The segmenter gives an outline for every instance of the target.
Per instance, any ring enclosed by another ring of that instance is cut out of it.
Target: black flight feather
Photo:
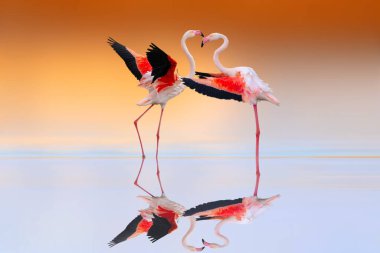
[[[196,71],[195,74],[195,75],[199,76],[200,79],[206,79],[208,77],[213,77],[215,76],[209,73],[204,72],[200,72]]]
[[[218,208],[236,204],[242,203],[243,199],[241,198],[237,198],[239,199],[229,200],[220,200],[206,203],[198,205],[196,207],[189,209],[184,212],[183,216],[191,216],[197,213],[212,210]],[[201,216],[199,217],[200,219],[198,220],[206,219],[201,217],[207,217],[205,216]]]
[[[124,61],[126,65],[133,75],[139,80],[142,78],[142,75],[137,66],[136,60],[134,56],[129,52],[125,46],[119,43],[112,38],[110,36],[108,39],[108,42],[110,45],[115,51]]]
[[[171,226],[170,222],[166,219],[153,214],[153,216],[154,216],[152,220],[153,224],[149,230],[147,234],[148,237],[151,241],[153,243],[160,239],[168,234],[171,227]]]
[[[201,217],[198,217],[197,216],[196,221],[207,220],[213,219],[218,217],[204,216],[199,216]]]
[[[128,239],[130,236],[136,232],[138,224],[143,220],[141,219],[143,219],[141,215],[138,215],[135,219],[130,222],[124,230],[111,241],[108,244],[109,247],[112,247],[119,243],[124,241]]]
[[[221,90],[213,87],[198,83],[193,80],[189,78],[182,78],[183,83],[190,88],[201,94],[208,96],[217,98],[221,99],[232,100],[242,101],[242,96],[240,95]]]
[[[157,79],[161,77],[166,75],[171,66],[171,62],[170,62],[167,54],[159,48],[153,43],[151,43],[150,48],[149,47],[146,54],[148,59],[148,60],[152,67],[152,74],[153,78],[152,83]]]

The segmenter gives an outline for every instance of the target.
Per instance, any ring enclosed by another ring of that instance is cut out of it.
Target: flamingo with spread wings
[[[148,208],[139,211],[140,214],[129,223],[125,229],[112,240],[108,244],[111,248],[117,244],[145,233],[147,235],[151,242],[155,242],[160,239],[176,230],[178,226],[178,220],[183,214],[186,209],[180,204],[169,199],[163,194],[159,197],[153,195],[149,193],[150,196],[138,196],[143,200],[149,204]],[[193,247],[191,248],[195,251],[201,251],[206,247],[204,246],[199,248]],[[139,172],[140,173],[144,163],[144,158],[142,161]]]
[[[185,85],[199,93],[208,96],[220,99],[234,100],[247,103],[253,105],[256,125],[256,175],[258,180],[260,176],[259,161],[259,147],[260,131],[257,107],[257,102],[263,100],[268,101],[276,105],[279,105],[279,101],[272,93],[272,91],[266,83],[261,79],[259,77],[253,69],[249,67],[243,67],[227,68],[222,65],[219,59],[219,54],[227,48],[229,43],[228,39],[225,35],[218,33],[213,33],[203,38],[201,46],[211,41],[223,39],[223,43],[214,53],[213,59],[217,67],[222,72],[216,74],[201,72],[196,72],[200,79],[188,78],[184,78],[182,79]],[[254,196],[257,196],[258,185],[257,183],[254,192]]]
[[[147,89],[149,93],[147,97],[138,102],[137,105],[142,106],[149,106],[134,122],[135,127],[138,135],[143,159],[145,158],[145,154],[138,126],[138,121],[155,105],[161,105],[161,112],[156,135],[157,140],[156,147],[156,161],[158,158],[158,153],[160,134],[160,127],[164,109],[168,101],[181,93],[185,88],[179,77],[175,72],[177,63],[174,59],[154,44],[151,44],[145,56],[139,54],[119,43],[115,40],[109,37],[108,42],[115,51],[124,61],[127,67],[139,82],[139,86]],[[186,40],[199,35],[203,37],[203,33],[199,30],[189,30],[183,34],[181,41],[181,45],[190,63],[190,71],[187,77],[193,77],[195,73],[195,62],[186,45]],[[159,168],[157,163],[157,168],[156,172],[162,193],[164,192],[161,182]],[[135,182],[135,185],[146,191],[138,184],[138,177]]]
[[[139,210],[140,214],[128,224],[126,228],[112,240],[107,244],[111,247],[126,240],[133,238],[141,234],[146,233],[151,242],[155,242],[170,233],[177,229],[177,222],[178,218],[182,215],[186,208],[176,202],[169,200],[164,194],[160,197],[150,196],[138,196],[142,199],[148,203],[149,207],[143,210]]]

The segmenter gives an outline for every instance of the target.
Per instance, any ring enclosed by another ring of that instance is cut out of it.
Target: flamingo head
[[[207,42],[216,40],[220,39],[224,37],[225,36],[219,33],[212,33],[202,39],[201,47],[203,47]]]
[[[204,34],[199,30],[189,30],[186,32],[185,33],[186,38],[191,38],[196,36],[200,36],[204,37]]]
[[[212,243],[208,242],[203,239],[202,238],[202,242],[205,247],[213,248],[213,249],[217,248],[221,248],[227,246],[225,245],[221,245],[216,243]]]

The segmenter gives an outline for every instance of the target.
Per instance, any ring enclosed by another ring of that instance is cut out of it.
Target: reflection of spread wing
[[[137,228],[140,222],[143,220],[141,215],[138,216],[128,224],[126,228],[110,242],[108,243],[109,247],[112,247],[121,242],[125,241],[135,233],[137,232]]]
[[[152,215],[154,216],[152,220],[153,224],[149,230],[147,234],[152,243],[155,242],[163,237],[168,234],[171,228],[172,227],[170,223],[167,219],[160,217],[155,214]]]
[[[166,75],[173,75],[174,73],[175,68],[177,64],[175,60],[172,59],[172,58],[159,48],[153,43],[152,43],[146,54],[147,58],[153,69],[152,70],[153,82],[157,79]]]
[[[206,203],[195,206],[197,207],[191,208],[189,209],[184,212],[183,216],[192,216],[197,214],[198,213],[214,210],[214,209],[221,208],[238,204],[242,203],[243,199],[241,198],[237,198],[239,199],[229,200],[220,200]],[[201,216],[196,220],[200,220],[211,219],[211,217],[207,218],[206,217],[208,216]]]
[[[233,92],[223,89],[224,87],[220,85],[218,85],[217,79],[221,79],[219,78],[195,79],[187,78],[186,78],[182,78],[183,83],[190,88],[201,94],[212,97],[220,99],[233,100],[242,101],[242,97],[241,95],[242,93]],[[224,78],[231,78],[229,77],[221,77]]]
[[[137,54],[123,45],[119,43],[112,38],[108,38],[108,42],[110,45],[115,51],[124,61],[126,65],[133,75],[139,80],[140,80],[145,73],[149,71],[151,71],[151,67],[147,59],[147,58]]]

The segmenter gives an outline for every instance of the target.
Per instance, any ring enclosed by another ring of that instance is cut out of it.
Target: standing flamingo
[[[234,222],[244,224],[252,222],[266,207],[270,206],[273,201],[279,198],[280,195],[276,195],[269,198],[263,199],[259,198],[256,196],[245,197],[232,200],[220,200],[206,203],[187,210],[183,213],[183,217],[189,217],[190,221],[190,227],[182,239],[182,243],[184,247],[192,251],[198,251],[203,248],[197,248],[187,244],[187,238],[194,229],[196,221],[207,220],[220,220],[215,227],[214,231],[216,235],[223,240],[223,244],[210,243],[202,239],[204,246],[212,248],[219,248],[227,246],[229,243],[229,239],[219,231],[225,223]]]
[[[177,229],[177,222],[178,218],[182,215],[185,210],[183,206],[175,202],[170,200],[164,196],[159,197],[145,196],[138,196],[142,199],[148,203],[149,207],[143,210],[139,210],[140,214],[128,224],[126,228],[118,235],[114,239],[108,243],[109,247],[112,247],[119,243],[137,236],[141,234],[146,233],[151,242],[155,242],[161,238]]]
[[[156,161],[158,158],[158,152],[161,122],[165,106],[168,101],[182,92],[186,86],[183,85],[180,79],[175,72],[176,66],[177,65],[176,61],[155,45],[152,43],[145,56],[140,55],[109,37],[108,43],[124,61],[126,65],[131,72],[139,81],[139,86],[146,88],[149,93],[149,95],[136,104],[142,106],[149,106],[134,122],[134,123],[138,136],[142,153],[142,158],[144,159],[145,155],[141,138],[138,127],[138,122],[153,106],[158,104],[161,105],[161,112],[157,131],[156,135],[157,139],[156,150]],[[186,45],[186,40],[199,35],[203,37],[203,33],[199,30],[189,30],[183,34],[181,41],[181,45],[190,63],[190,71],[188,75],[189,79],[195,75],[195,62]],[[162,193],[164,193],[160,178],[160,171],[157,162],[157,168],[156,172]],[[138,176],[134,184],[148,193],[147,191],[138,184]]]
[[[244,224],[251,222],[269,206],[270,206],[272,202],[280,197],[280,194],[264,199],[259,198],[256,196],[245,197],[232,200],[221,200],[205,203],[189,209],[184,212],[182,216],[184,217],[188,217],[190,221],[190,226],[188,230],[182,238],[182,245],[191,251],[202,251],[205,247],[216,248],[226,247],[229,243],[229,239],[225,235],[221,234],[220,229],[225,223],[232,222]],[[202,239],[203,247],[196,247],[192,246],[187,243],[187,237],[191,234],[194,229],[196,221],[200,221],[203,220],[220,220],[216,225],[214,231],[217,237],[221,238],[224,244],[210,243]],[[258,187],[260,178],[256,182],[255,188]]]
[[[259,161],[259,143],[260,131],[257,107],[257,102],[261,100],[266,100],[276,105],[279,105],[279,101],[274,96],[268,85],[261,79],[259,77],[253,69],[249,67],[243,67],[227,68],[222,65],[219,59],[219,54],[227,48],[229,43],[228,39],[225,35],[218,33],[213,33],[203,38],[201,46],[205,45],[207,42],[216,40],[223,39],[223,44],[214,52],[213,59],[217,67],[222,73],[215,74],[200,72],[196,72],[200,79],[184,78],[182,79],[185,85],[201,94],[221,99],[235,100],[251,104],[254,110],[256,126],[256,180],[258,180],[260,176]],[[257,183],[254,192],[254,196],[257,196],[258,185]]]

